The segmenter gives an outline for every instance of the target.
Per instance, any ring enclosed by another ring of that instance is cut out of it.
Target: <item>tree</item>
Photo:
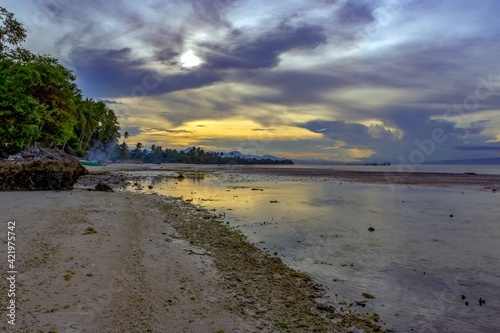
[[[119,147],[119,155],[121,160],[124,160],[129,158],[129,152],[128,147],[125,141],[120,144]]]
[[[79,122],[74,131],[79,134],[79,139],[84,149],[97,148],[104,146],[110,143],[117,144],[120,136],[119,131],[120,128],[116,117],[113,111],[108,108],[102,101],[96,101],[87,98],[86,100],[80,102],[78,108]]]
[[[143,147],[143,144],[139,142],[138,142],[135,147],[131,152],[132,158],[136,159],[141,151]]]
[[[89,99],[83,100],[81,92],[74,82],[76,77],[56,59],[46,55],[37,55],[17,46],[26,39],[26,31],[5,8],[0,7],[0,151],[11,153],[21,150],[34,143],[59,147],[72,154],[83,155],[88,148],[105,146],[109,143],[118,144],[120,126],[113,111],[102,102]]]
[[[0,57],[4,56],[11,50],[11,46],[17,46],[21,44],[27,37],[25,28],[15,19],[13,14],[7,11],[4,7],[0,7]]]

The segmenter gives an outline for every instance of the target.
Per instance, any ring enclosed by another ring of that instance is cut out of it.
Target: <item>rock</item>
[[[108,192],[114,192],[114,190],[108,185],[104,183],[100,182],[95,186],[95,190],[97,191]]]
[[[318,302],[317,307],[318,310],[330,312],[335,312],[335,308],[327,303],[325,302]]]
[[[373,232],[376,230],[372,227],[370,227],[369,226],[368,231]]]
[[[78,158],[68,155],[58,149],[40,148],[36,148],[12,155],[7,159],[0,160],[0,190],[5,191],[62,190],[71,190],[80,176],[90,174],[79,162]]]

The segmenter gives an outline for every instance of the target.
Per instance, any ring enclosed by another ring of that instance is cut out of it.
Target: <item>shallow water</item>
[[[486,165],[476,164],[478,165],[471,164],[467,165],[459,164],[403,164],[381,165],[372,166],[368,165],[332,165],[310,164],[296,164],[294,165],[284,165],[265,166],[263,167],[294,168],[330,169],[335,170],[368,171],[391,172],[419,172],[430,173],[428,172],[437,173],[457,173],[461,174],[466,173],[476,173],[482,175],[488,175],[486,174],[496,175],[500,175],[500,165]]]
[[[296,180],[290,177],[258,175],[238,175],[216,174],[176,180],[163,178],[163,173],[137,172],[131,174],[152,176],[138,184],[142,191],[174,196],[181,196],[224,215],[229,225],[239,229],[261,248],[272,253],[276,252],[290,266],[309,273],[325,286],[329,295],[349,300],[366,301],[366,308],[357,307],[361,312],[377,312],[389,328],[397,332],[481,332],[500,332],[500,213],[500,194],[471,188],[442,188],[376,185],[343,183],[329,179],[316,178]],[[361,295],[365,292],[375,295],[376,299],[368,300]],[[479,306],[479,298],[486,299],[486,304]],[[126,190],[137,190],[133,185]],[[367,231],[372,226],[375,232]]]

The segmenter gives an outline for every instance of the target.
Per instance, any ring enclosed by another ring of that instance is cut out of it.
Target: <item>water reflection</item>
[[[287,264],[312,274],[320,283],[330,288],[328,292],[351,300],[366,301],[366,307],[359,310],[377,312],[389,326],[399,332],[411,331],[492,331],[500,329],[500,279],[500,207],[497,195],[490,192],[466,189],[397,186],[394,190],[382,185],[366,185],[341,183],[329,180],[299,182],[285,177],[242,175],[209,174],[180,180],[173,174],[163,178],[153,175],[147,180],[126,190],[133,190],[140,185],[143,191],[182,197],[224,214],[231,226],[240,228],[252,241],[267,251],[277,252]],[[361,295],[365,292],[372,294],[377,298],[368,301]],[[479,306],[479,298],[486,299],[486,304]]]

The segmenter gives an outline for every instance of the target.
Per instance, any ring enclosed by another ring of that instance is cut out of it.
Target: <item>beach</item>
[[[292,169],[186,165],[115,165],[91,168],[92,174],[81,179],[73,191],[17,192],[0,192],[0,206],[3,228],[7,230],[7,221],[16,221],[17,306],[15,330],[2,321],[2,330],[25,332],[176,332],[375,332],[384,330],[384,318],[376,314],[373,307],[363,308],[366,301],[361,298],[331,302],[324,294],[335,294],[335,290],[326,290],[307,274],[287,267],[280,259],[280,254],[262,250],[262,246],[255,246],[227,222],[205,201],[205,207],[189,203],[193,199],[153,195],[163,184],[141,183],[140,171],[176,182],[181,174],[195,184],[198,178],[208,174],[223,174],[234,182],[233,173],[242,177],[281,176],[294,180],[307,177],[321,181],[328,179],[333,183],[352,181],[378,185],[385,174],[344,171]],[[490,192],[499,187],[498,175],[478,176],[471,182],[471,174],[405,174],[405,184],[434,185],[452,188],[462,178],[460,185]],[[113,187],[118,192],[108,193],[92,190],[99,181]],[[237,186],[226,191],[248,191],[253,195],[269,190]],[[1,250],[1,256],[6,257],[6,243]],[[187,189],[194,196],[198,188]],[[339,263],[344,270],[345,260]]]
[[[162,332],[166,329],[173,332],[215,332],[219,330],[249,332],[256,332],[255,325],[229,310],[234,306],[233,301],[221,282],[210,256],[192,255],[200,250],[177,238],[171,224],[165,223],[166,217],[164,203],[153,196],[95,192],[77,190],[68,192],[1,192],[2,224],[5,230],[7,221],[16,221],[18,279],[17,284],[17,322],[14,331],[2,320],[2,332]],[[1,257],[6,257],[4,244]]]
[[[86,189],[76,189],[72,191],[16,192],[0,192],[0,203],[3,228],[7,234],[7,223],[15,221],[16,246],[16,314],[15,327],[2,320],[1,330],[8,332],[272,332],[346,331],[357,326],[367,332],[380,330],[380,326],[364,317],[350,313],[347,309],[344,313],[337,313],[326,304],[317,303],[321,290],[307,275],[290,269],[278,259],[267,255],[250,244],[239,234],[231,231],[211,213],[179,200],[144,194],[99,192]],[[3,297],[2,318],[6,316],[7,300]],[[7,244],[5,240],[0,255],[6,259]],[[7,281],[3,279],[2,289],[8,288]]]

